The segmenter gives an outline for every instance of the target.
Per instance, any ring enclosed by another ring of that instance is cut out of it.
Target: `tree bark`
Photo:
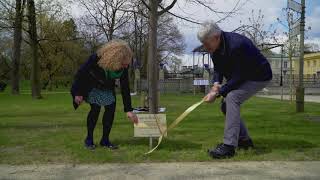
[[[34,0],[27,0],[28,12],[29,25],[30,37],[30,42],[32,54],[32,62],[31,77],[32,93],[32,97],[33,99],[37,99],[41,98],[40,90],[41,92],[40,83],[40,66],[38,56],[38,42],[37,35],[36,18],[35,5]]]
[[[22,32],[22,23],[25,0],[23,0],[23,2],[20,0],[16,0],[15,14],[14,31],[14,36],[13,55],[12,67],[11,76],[11,81],[12,91],[11,91],[13,95],[18,95],[20,92],[19,81],[20,83],[20,64],[21,52]]]
[[[149,112],[152,114],[156,114],[158,111],[158,81],[158,77],[159,67],[157,59],[157,33],[158,17],[158,13],[157,8],[158,10],[159,1],[157,0],[150,0],[149,3],[150,10],[149,19],[149,25],[148,54],[148,75],[149,107]]]

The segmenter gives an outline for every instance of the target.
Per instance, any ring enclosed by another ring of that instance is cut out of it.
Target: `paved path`
[[[305,101],[308,102],[315,102],[320,103],[320,96],[318,95],[319,96],[313,95],[305,95]],[[258,97],[263,97],[275,99],[281,99],[281,95],[258,95]],[[289,95],[285,95],[282,97],[286,100],[289,100],[290,98],[290,96]]]
[[[265,162],[198,162],[176,163],[150,163],[128,164],[116,164],[66,165],[22,165],[20,166],[0,165],[0,179],[28,179],[32,180],[39,179],[66,179],[70,180],[77,179],[100,179],[123,180],[184,180],[199,179],[212,180],[217,179],[221,180],[244,179],[260,180],[269,179],[267,180],[276,179],[286,180],[299,179],[305,179],[320,180],[320,161],[303,161],[281,162],[267,161]]]

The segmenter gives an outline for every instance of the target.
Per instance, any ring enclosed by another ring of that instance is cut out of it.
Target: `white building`
[[[282,68],[283,75],[289,75],[290,73],[290,62],[289,57],[285,56],[281,56],[280,54],[274,54],[272,55],[267,57],[268,60],[270,64],[274,75],[279,75],[281,74],[281,70]],[[295,73],[295,65],[294,61],[298,60],[298,57],[292,57],[292,70],[294,75]]]

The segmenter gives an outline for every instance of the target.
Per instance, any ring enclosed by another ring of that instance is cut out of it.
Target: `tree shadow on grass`
[[[202,144],[189,141],[185,140],[179,140],[163,139],[159,149],[170,150],[175,150],[173,151],[180,150],[184,150],[201,149],[202,145]],[[127,139],[116,139],[115,138],[114,143],[119,144],[124,144],[129,146],[140,145],[145,146],[149,146],[149,138],[129,138]],[[154,148],[156,146],[158,142],[157,138],[154,138],[153,140],[153,144]]]
[[[256,147],[252,150],[256,153],[254,154],[260,155],[270,153],[273,151],[271,150],[291,150],[295,149],[298,151],[303,151],[306,149],[314,148],[318,146],[316,145],[304,140],[298,140],[300,139],[295,140],[291,139],[272,139],[260,138],[254,140],[255,146]]]

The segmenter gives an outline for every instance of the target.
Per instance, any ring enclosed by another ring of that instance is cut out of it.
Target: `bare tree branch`
[[[173,0],[173,1],[170,5],[165,8],[164,8],[159,12],[158,13],[159,17],[160,16],[166,12],[173,8],[173,7],[177,1],[178,0]]]
[[[207,5],[203,2],[199,0],[194,0],[196,4],[197,3],[198,3],[203,6],[207,8],[211,11],[217,14],[217,16],[220,17],[218,14],[227,14],[226,16],[218,20],[216,23],[221,23],[219,22],[223,21],[228,18],[231,17],[232,14],[234,14],[246,3],[243,3],[243,5],[239,5],[241,1],[242,0],[238,0],[236,4],[231,11],[226,12],[218,11],[213,9],[209,6]],[[201,22],[199,22],[196,20],[192,20],[192,18],[188,17],[186,17],[179,15],[173,13],[169,11],[167,11],[168,13],[169,14],[184,21],[186,21],[195,24],[201,24]],[[161,5],[158,6],[162,9],[164,9],[165,8]]]
[[[202,23],[192,20],[191,20],[187,17],[183,17],[179,15],[177,15],[169,11],[168,10],[168,14],[169,14],[175,17],[180,19],[191,23],[200,25]]]
[[[2,7],[6,9],[8,12],[12,12],[13,8],[14,10],[15,8],[14,4],[9,2],[10,1],[5,0],[1,0],[3,1],[0,1],[0,5],[2,5]]]
[[[125,9],[119,8],[118,10],[123,12],[134,13],[141,15],[146,18],[148,18],[148,16],[144,13],[141,11],[137,11],[129,9]]]
[[[233,13],[233,10],[229,11],[218,11],[205,4],[206,3],[201,0],[193,0],[194,2],[203,6],[213,12],[220,14],[224,14]],[[240,0],[238,0],[237,4],[238,4]]]
[[[220,19],[215,23],[217,23],[221,22],[230,17],[231,17],[231,15],[236,13],[239,9],[240,7],[237,9],[237,7],[239,4],[241,0],[238,0],[236,4],[230,12],[228,12],[226,16]]]
[[[145,5],[148,10],[151,10],[150,6],[143,0],[140,1]]]
[[[13,29],[15,27],[13,26],[0,25],[0,29]]]
[[[90,15],[96,22],[99,27],[103,30],[104,34],[108,37],[108,33],[104,27],[99,21],[97,17],[93,14],[88,6],[85,2],[81,1],[80,1],[82,4],[87,10]]]
[[[108,40],[112,40],[113,37],[115,32],[129,22],[129,21],[132,17],[131,8],[127,8],[127,5],[131,5],[132,4],[125,0],[91,0],[89,1],[81,0],[80,5],[84,7],[87,11],[91,18],[87,18],[83,16],[84,21],[90,21],[92,18],[95,23],[96,24],[90,23],[94,25],[92,26],[97,26],[98,28],[99,29],[103,31],[107,39]],[[87,24],[89,23],[84,23]]]

